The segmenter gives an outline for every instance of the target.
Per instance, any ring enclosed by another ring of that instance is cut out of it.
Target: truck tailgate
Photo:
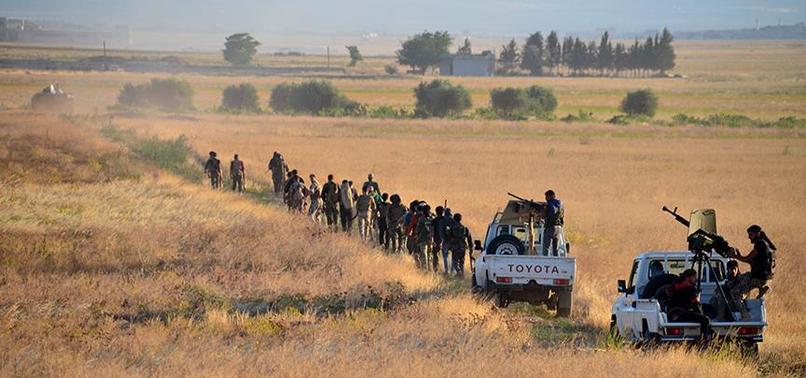
[[[575,257],[551,257],[524,255],[507,256],[503,255],[484,256],[488,262],[490,279],[499,284],[525,285],[533,281],[537,284],[552,286],[573,286],[576,270]]]

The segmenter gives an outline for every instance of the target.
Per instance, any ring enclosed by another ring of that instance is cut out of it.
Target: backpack
[[[455,244],[462,247],[466,247],[465,243],[466,233],[466,228],[460,224],[454,223],[450,225],[448,233],[451,243]]]

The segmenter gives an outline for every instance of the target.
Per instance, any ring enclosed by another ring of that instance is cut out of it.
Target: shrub
[[[422,82],[414,89],[416,100],[416,112],[419,116],[426,117],[441,117],[458,115],[472,106],[469,92],[461,86],[455,86],[444,80],[434,80],[428,83]]]
[[[557,100],[553,93],[550,89],[537,86],[533,86],[525,89],[511,88],[495,89],[491,91],[491,104],[494,111],[500,116],[511,118],[523,119],[529,116],[535,116],[543,118],[553,118],[553,112],[557,106]]]
[[[514,116],[528,113],[529,101],[525,90],[517,88],[502,88],[500,89],[493,89],[490,94],[491,104],[492,108],[498,115],[510,118]]]
[[[118,103],[123,106],[130,107],[155,107],[169,111],[173,111],[193,109],[192,103],[193,91],[189,84],[185,80],[172,78],[166,79],[158,79],[154,78],[148,83],[133,85],[129,83],[125,84],[118,96]]]
[[[594,117],[592,112],[586,112],[579,110],[577,115],[569,114],[559,120],[569,123],[574,122],[590,122],[595,121]]]
[[[658,99],[651,89],[642,89],[633,92],[629,92],[623,100],[620,108],[622,112],[626,113],[631,116],[640,115],[644,115],[649,117],[653,117],[657,111]]]
[[[399,74],[399,70],[398,66],[389,64],[391,65],[385,65],[384,70],[385,72],[390,75],[395,75]]]
[[[526,89],[527,95],[530,101],[531,111],[537,115],[550,115],[555,111],[558,105],[558,102],[552,90],[548,88],[535,85]]]
[[[358,103],[349,100],[338,92],[338,91],[330,82],[318,80],[313,80],[301,83],[281,84],[273,89],[271,94],[270,105],[274,111],[285,113],[296,113],[319,114],[324,111],[329,112],[337,112],[339,108],[344,111],[355,110],[359,108]]]
[[[227,87],[223,92],[222,103],[221,108],[225,110],[247,112],[256,112],[260,110],[259,105],[259,100],[256,88],[250,84],[245,83],[238,85],[232,85]]]

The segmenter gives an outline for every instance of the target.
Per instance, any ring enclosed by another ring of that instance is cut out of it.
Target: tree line
[[[675,67],[675,54],[673,44],[674,38],[670,31],[664,27],[662,32],[648,37],[643,42],[636,39],[632,45],[612,41],[606,30],[599,41],[584,41],[578,37],[569,36],[561,40],[556,31],[551,31],[545,39],[541,32],[532,33],[521,47],[514,39],[502,46],[497,60],[498,66],[496,71],[500,75],[514,75],[527,74],[535,76],[552,75],[587,76],[635,76],[639,77],[665,73]],[[416,35],[403,42],[396,54],[398,63],[410,67],[412,72],[422,74],[438,64],[441,55],[448,54],[453,39],[447,31],[426,32]],[[463,45],[457,50],[457,54],[471,54],[470,40],[465,39]]]
[[[613,43],[607,31],[603,33],[599,41],[591,41],[585,42],[578,37],[568,36],[561,41],[556,31],[551,31],[545,39],[541,32],[532,33],[520,48],[514,39],[504,46],[499,57],[499,74],[517,74],[519,69],[535,76],[546,75],[598,76],[645,76],[665,73],[674,68],[676,55],[672,43],[674,39],[670,31],[664,27],[662,32],[648,37],[642,42],[637,39],[629,46],[619,42]]]

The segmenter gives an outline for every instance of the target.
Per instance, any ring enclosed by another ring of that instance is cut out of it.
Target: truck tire
[[[759,348],[757,342],[753,341],[743,341],[740,345],[742,357],[752,360],[757,360],[759,355]]]
[[[559,289],[557,292],[558,299],[557,304],[557,316],[565,318],[570,317],[572,313],[573,301],[573,287],[566,287],[568,288]]]
[[[496,255],[523,255],[525,252],[525,245],[520,239],[512,235],[500,235],[493,239],[486,250],[487,254]]]
[[[506,293],[500,292],[495,295],[495,303],[496,307],[500,308],[504,308],[508,307],[510,301]]]

